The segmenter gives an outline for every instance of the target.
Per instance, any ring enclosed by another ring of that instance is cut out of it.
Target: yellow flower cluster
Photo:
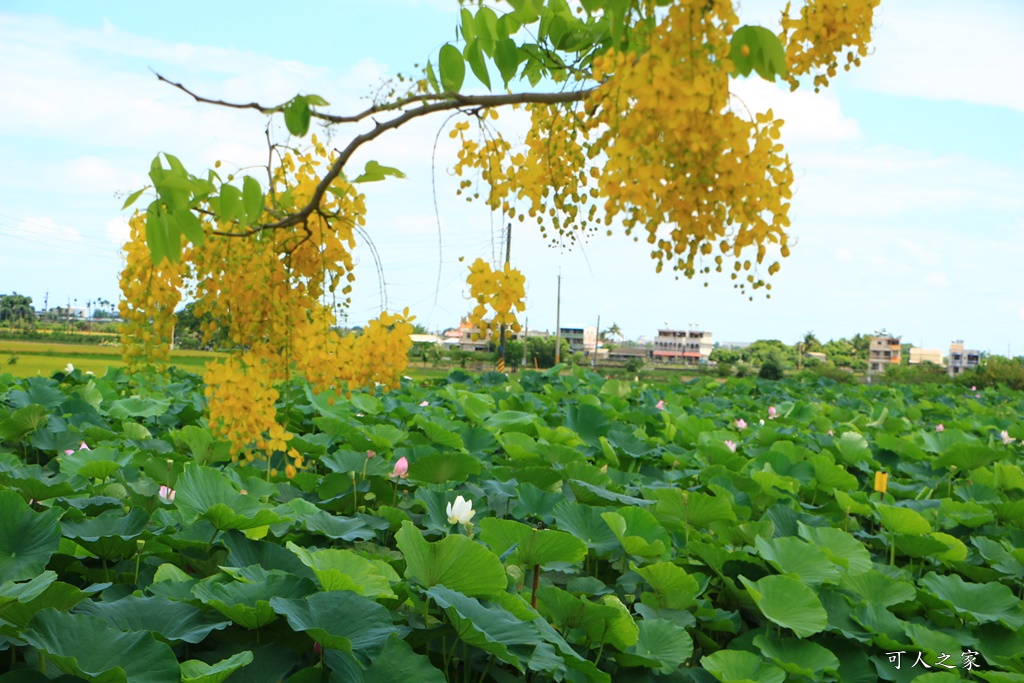
[[[133,218],[132,238],[126,246],[128,264],[122,275],[125,356],[134,366],[144,361],[168,361],[167,345],[174,322],[173,310],[184,294],[196,301],[195,316],[211,318],[203,327],[206,343],[219,328],[230,339],[229,358],[208,364],[204,378],[212,431],[231,442],[233,454],[250,460],[280,452],[291,458],[284,470],[289,477],[304,464],[299,453],[286,444],[293,436],[277,421],[278,383],[297,373],[305,375],[317,391],[341,390],[378,383],[397,387],[406,367],[412,329],[409,311],[372,320],[361,335],[340,335],[336,329],[333,295],[340,287],[343,297],[351,291],[355,229],[365,223],[365,199],[345,179],[337,179],[317,212],[298,226],[243,235],[239,225],[204,220],[207,237],[201,246],[191,245],[184,251],[180,264],[153,267],[145,239],[145,216]],[[314,135],[311,153],[284,156],[265,199],[264,223],[308,203],[325,164],[332,161]]]
[[[525,308],[525,279],[522,273],[506,264],[502,269],[495,271],[483,258],[478,258],[469,268],[470,272],[467,278],[471,297],[477,302],[469,318],[469,322],[477,329],[476,338],[485,338],[490,334],[498,333],[502,325],[514,332],[519,332],[521,328],[515,312],[522,312]],[[489,309],[494,313],[493,318],[488,315]]]
[[[233,460],[237,460],[239,454],[244,453],[245,459],[251,462],[254,458],[253,449],[268,453],[287,450],[287,441],[293,437],[276,422],[276,402],[280,395],[274,387],[272,363],[254,353],[248,352],[238,357],[229,357],[221,361],[209,362],[206,367],[204,394],[207,398],[210,426],[214,433],[227,439],[232,445]]]
[[[149,367],[161,372],[170,360],[170,345],[177,317],[174,312],[181,299],[180,290],[186,268],[182,263],[172,264],[165,260],[154,266],[146,240],[146,223],[144,214],[136,213],[130,220],[130,238],[125,246],[126,264],[120,276],[120,286],[124,297],[119,304],[119,313],[124,322],[119,329],[124,362],[132,372]]]
[[[667,265],[687,277],[723,270],[725,259],[733,259],[732,276],[740,289],[765,286],[754,265],[762,263],[774,243],[783,257],[789,254],[786,232],[793,171],[779,141],[782,122],[767,111],[749,120],[730,109],[729,76],[734,66],[727,57],[737,19],[729,0],[680,0],[667,9],[642,53],[609,51],[593,60],[593,78],[601,84],[580,107],[531,105],[532,126],[521,154],[498,138],[481,144],[466,137],[467,123],[452,132],[464,141],[455,171],[461,175],[474,168],[491,187],[487,202],[514,215],[514,200],[526,200],[530,217],[554,227],[553,239],[564,240],[602,223],[610,234],[613,224],[622,224],[627,235],[646,239],[659,272]],[[776,262],[768,268],[769,275],[779,270]]]
[[[873,21],[874,10],[880,4],[880,0],[807,0],[796,17],[790,16],[791,6],[788,2],[782,17],[780,39],[786,47],[789,74],[787,79],[793,90],[800,84],[796,77],[814,72],[813,82],[816,91],[828,85],[830,79],[836,76],[839,65],[839,58],[845,55],[844,69],[848,70],[853,66],[859,66],[863,57],[867,55]]]

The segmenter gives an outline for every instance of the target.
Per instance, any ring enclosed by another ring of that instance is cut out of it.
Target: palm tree
[[[804,336],[802,342],[802,347],[805,352],[812,352],[820,349],[822,345],[815,335],[813,331],[808,331]]]
[[[617,324],[618,323],[613,323],[606,331],[608,334],[619,338],[620,342],[623,337],[621,329]]]

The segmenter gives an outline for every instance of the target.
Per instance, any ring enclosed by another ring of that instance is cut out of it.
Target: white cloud
[[[903,0],[882,4],[877,16],[872,53],[853,77],[860,86],[886,93],[940,100],[953,100],[1004,107],[1024,112],[1024,90],[1007,82],[1007,74],[1017,72],[1024,61],[1024,41],[1020,41],[1020,30],[1024,23],[1024,4],[1016,0],[973,0],[969,4],[959,0]]]
[[[948,276],[944,273],[940,272],[932,272],[925,279],[925,284],[934,287],[945,288],[949,287],[950,283]]]
[[[120,247],[130,238],[131,231],[127,220],[122,216],[109,220],[106,225],[106,235],[111,241]]]
[[[754,76],[748,78],[736,79],[731,82],[731,91],[741,103],[733,105],[737,112],[762,112],[772,108],[775,118],[786,120],[782,129],[784,142],[811,142],[856,140],[860,138],[860,131],[855,120],[847,117],[842,113],[840,103],[836,96],[826,92],[818,93],[806,90],[791,91],[783,84],[776,84]]]

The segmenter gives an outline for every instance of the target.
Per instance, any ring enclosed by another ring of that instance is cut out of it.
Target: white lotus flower
[[[73,373],[75,368],[74,367],[72,363],[68,363],[65,368],[65,374],[69,374]]]
[[[1000,433],[1000,437],[1004,445],[1008,445],[1012,443],[1018,439],[1010,437],[1007,430],[1002,430]]]
[[[458,524],[469,525],[475,513],[472,507],[472,502],[463,498],[460,494],[456,499],[454,503],[448,502],[446,510],[449,524]]]

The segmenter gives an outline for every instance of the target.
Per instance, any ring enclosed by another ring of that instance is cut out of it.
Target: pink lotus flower
[[[400,478],[404,479],[408,478],[408,472],[409,464],[407,458],[403,456],[396,461],[392,472],[389,476],[392,478]]]
[[[830,429],[827,433],[830,436],[834,436],[834,434],[833,430]]]
[[[162,485],[159,490],[159,497],[165,500],[169,501],[173,501],[175,497],[175,490],[169,487]]]
[[[1004,445],[1008,445],[1012,443],[1018,439],[1010,437],[1007,430],[1002,430],[1000,433],[1001,440]]]
[[[659,400],[655,406],[658,410],[665,410],[665,405],[664,400]]]
[[[971,391],[976,391],[977,389],[975,385],[972,385],[971,387]]]
[[[735,425],[739,430],[743,430],[747,427],[747,423],[742,418],[735,420]]]
[[[941,423],[937,425],[936,430],[938,432],[943,432],[944,430],[945,429],[943,424]]]
[[[768,413],[769,419],[775,419],[777,416],[777,410],[774,406],[770,406],[768,410]]]
[[[367,459],[371,459],[375,457],[376,455],[375,451],[371,450],[367,450]]]
[[[91,450],[84,441],[83,442],[82,441],[78,450]],[[65,450],[65,455],[69,455],[75,452],[74,450]]]
[[[422,407],[425,407],[429,405],[429,403],[426,399],[419,404],[421,408]]]
[[[725,440],[724,443],[729,449],[732,452],[736,452],[737,447],[736,443],[730,440]]]

